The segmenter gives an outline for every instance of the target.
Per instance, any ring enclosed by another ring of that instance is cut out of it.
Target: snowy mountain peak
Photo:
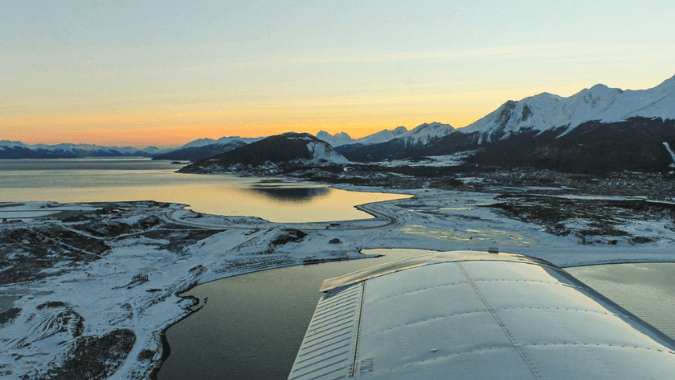
[[[588,121],[599,121],[605,123],[624,121],[632,117],[675,119],[675,76],[652,89],[635,91],[618,89],[599,84],[581,91],[569,97],[565,97],[544,93],[516,101],[508,101],[491,113],[463,129],[462,132],[468,133],[479,132],[481,141],[494,141],[519,131],[532,129],[542,131],[564,127],[567,132]]]
[[[318,139],[326,142],[332,146],[335,147],[343,145],[350,144],[354,143],[354,141],[347,133],[341,132],[337,133],[333,135],[327,132],[322,130],[323,131],[318,132],[316,136]]]
[[[321,131],[315,136],[319,139],[328,143],[333,147],[337,147],[345,145],[354,144],[371,145],[386,142],[394,139],[409,131],[404,126],[400,126],[392,130],[386,129],[383,130],[359,139],[353,139],[347,134],[343,132],[337,133],[333,135],[325,131]]]
[[[658,88],[666,88],[675,89],[675,75],[670,78],[666,80],[657,86],[655,87]]]
[[[601,91],[609,90],[610,88],[607,86],[603,84],[596,84],[590,88],[590,90]]]
[[[405,142],[405,146],[416,145],[420,144],[425,145],[431,141],[449,134],[453,132],[456,129],[450,125],[437,122],[430,123],[424,123],[405,133],[395,139]]]
[[[236,141],[240,142],[249,143],[261,140],[263,138],[243,138],[239,136],[226,136],[215,140],[208,138],[204,138],[195,140],[188,143],[182,146],[172,149],[173,150],[177,150],[187,148],[193,148],[200,147],[217,144],[220,145],[224,145],[229,144]]]
[[[406,127],[404,126],[398,126],[391,132],[395,135],[400,135],[407,132],[408,131]]]
[[[355,140],[354,143],[358,143],[364,145],[370,145],[377,144],[389,141],[409,131],[404,126],[400,126],[392,130],[386,129],[381,131],[359,139]]]
[[[592,108],[593,107],[597,106],[599,102],[600,104],[602,99],[612,98],[617,95],[621,94],[625,91],[617,88],[611,88],[603,84],[597,84],[589,89],[585,89],[574,95],[570,98],[582,98],[585,104],[592,104]]]

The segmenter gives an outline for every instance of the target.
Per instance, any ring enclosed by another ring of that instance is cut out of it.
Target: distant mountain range
[[[447,124],[434,122],[429,124],[424,123],[411,130],[401,134],[383,142],[367,144],[360,143],[338,146],[336,150],[350,160],[355,161],[380,161],[386,159],[393,159],[411,156],[411,153],[423,148],[434,141],[450,134],[456,129]]]
[[[353,139],[347,134],[343,132],[337,133],[334,136],[324,131],[320,131],[316,136],[317,138],[326,142],[335,147],[346,145],[357,144],[368,145],[386,142],[391,140],[409,131],[404,126],[400,126],[392,130],[386,129],[368,136],[358,139]]]
[[[472,163],[485,165],[545,167],[568,171],[640,170],[659,171],[670,167],[674,160],[671,147],[675,147],[675,76],[651,89],[635,91],[610,88],[604,85],[596,85],[569,97],[565,97],[544,93],[517,101],[509,100],[497,109],[469,126],[459,129],[437,122],[422,124],[411,130],[401,127],[390,130],[384,130],[360,139],[353,139],[346,133],[329,134],[323,130],[311,138],[314,147],[321,143],[322,151],[330,156],[330,162],[340,162],[345,158],[351,161],[364,162],[454,154],[463,151],[475,151],[468,160]],[[0,158],[48,158],[81,157],[140,156],[164,159],[199,161],[211,157],[216,157],[223,162],[237,157],[248,162],[256,161],[255,156],[283,161],[289,157],[282,152],[285,148],[300,155],[295,159],[306,159],[304,149],[297,148],[297,141],[308,139],[307,134],[284,134],[282,139],[226,137],[217,140],[205,139],[196,140],[181,147],[167,150],[106,147],[80,144],[34,145],[5,141],[0,141]],[[276,159],[268,152],[278,152]],[[287,148],[274,144],[290,144]]]
[[[177,148],[169,149],[159,152],[152,159],[181,160],[196,161],[220,154],[230,151],[237,148],[262,139],[263,138],[243,138],[235,136],[233,137],[223,137],[217,140],[207,139],[209,138],[195,140],[187,144]]]
[[[473,149],[476,153],[467,160],[471,163],[499,166],[527,166],[577,172],[589,172],[626,170],[655,171],[670,170],[673,160],[670,147],[675,145],[675,76],[654,88],[637,91],[625,91],[598,85],[567,98],[545,93],[517,101],[508,101],[491,113],[465,128],[451,131],[446,135],[428,139],[421,143],[404,145],[394,139],[387,142],[368,146],[350,145],[339,146],[336,150],[352,161],[374,161],[415,157],[446,155]]]
[[[87,144],[64,144],[50,145],[42,144],[30,145],[19,142],[2,140],[0,143],[0,159],[27,158],[72,158],[95,157],[108,157],[135,156],[152,157],[159,153],[160,149],[154,147],[150,147],[143,149],[139,149],[131,147],[112,147]]]

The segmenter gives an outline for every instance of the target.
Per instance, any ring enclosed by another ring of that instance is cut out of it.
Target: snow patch
[[[668,142],[663,142],[663,144],[669,153],[673,161],[670,166],[673,167],[675,167],[675,154],[671,148]]]
[[[345,157],[338,153],[325,143],[311,142],[307,144],[307,148],[310,153],[312,158],[308,161],[315,164],[346,164],[350,162]]]

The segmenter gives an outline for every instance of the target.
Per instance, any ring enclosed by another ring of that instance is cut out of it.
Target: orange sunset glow
[[[28,144],[83,143],[120,146],[178,146],[196,139],[230,136],[257,137],[289,132],[347,132],[353,139],[402,125],[410,129],[425,122],[439,121],[461,128],[478,120],[508,100],[517,100],[546,91],[566,97],[597,83],[627,89],[650,88],[672,75],[675,46],[667,30],[672,23],[655,21],[634,27],[620,21],[632,12],[617,5],[610,10],[585,3],[583,12],[571,5],[530,3],[492,9],[472,2],[430,3],[423,7],[375,2],[354,13],[349,4],[315,8],[292,2],[261,4],[206,2],[197,6],[175,3],[158,6],[149,3],[132,8],[119,4],[46,4],[30,2],[0,4],[0,140],[21,141]],[[656,6],[644,16],[656,21],[668,15]],[[592,15],[610,12],[599,21]],[[390,13],[378,20],[382,9]]]

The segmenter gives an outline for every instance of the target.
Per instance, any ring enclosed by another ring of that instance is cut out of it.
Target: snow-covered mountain
[[[196,160],[225,152],[250,143],[263,139],[263,137],[255,138],[242,138],[238,136],[230,136],[215,140],[206,138],[195,140],[183,146],[161,150],[155,147],[140,149],[132,147],[124,147],[102,146],[90,144],[76,144],[64,143],[52,145],[42,144],[29,145],[18,141],[0,141],[0,159],[5,158],[67,158],[100,157],[131,156],[156,157],[160,159],[187,160]]]
[[[566,98],[546,93],[526,98],[519,101],[508,101],[493,112],[469,126],[436,140],[425,147],[407,154],[423,156],[451,154],[461,151],[475,150],[475,154],[466,160],[472,164],[506,167],[512,166],[545,168],[570,172],[614,172],[623,170],[661,172],[668,171],[673,161],[669,147],[675,145],[675,76],[651,89],[634,91],[609,88],[603,85],[597,85]]]
[[[182,146],[165,150],[163,153],[167,153],[178,150],[189,148],[197,148],[212,145],[228,145],[234,143],[242,142],[248,144],[262,139],[265,137],[251,138],[244,138],[237,136],[229,136],[225,137],[222,137],[216,140],[208,138],[204,138],[195,140],[188,143]]]
[[[405,146],[425,145],[432,141],[449,134],[456,130],[452,125],[435,122],[430,123],[424,123],[407,132],[402,134],[394,139],[403,142]]]
[[[354,143],[365,145],[370,145],[377,144],[389,141],[408,132],[407,128],[403,126],[400,126],[392,130],[386,129],[368,136],[355,140]]]
[[[472,164],[507,167],[537,167],[572,172],[657,171],[672,170],[673,159],[669,147],[675,146],[675,76],[653,88],[645,90],[620,90],[601,85],[594,86],[569,97],[565,97],[544,93],[517,101],[508,101],[491,113],[467,127],[457,130],[439,123],[424,124],[387,142],[368,146],[351,145],[339,147],[337,151],[352,161],[380,161],[390,159],[446,155],[467,151],[475,152],[466,160]]]
[[[170,160],[183,160],[196,161],[233,150],[237,148],[262,139],[264,137],[252,138],[244,138],[237,136],[229,136],[227,137],[222,137],[216,140],[205,138],[192,141],[182,146],[162,151],[155,154],[153,159]]]
[[[464,133],[480,132],[481,142],[488,142],[507,138],[514,133],[528,129],[542,131],[565,127],[564,135],[580,125],[590,121],[598,121],[602,123],[611,123],[625,121],[633,117],[675,119],[675,76],[655,87],[645,90],[622,90],[599,84],[566,98],[548,93],[544,93],[517,101],[508,101],[493,112],[460,131]]]
[[[94,157],[136,156],[152,157],[161,151],[155,147],[150,147],[143,149],[139,149],[131,147],[121,147],[101,146],[90,144],[69,144],[65,143],[52,145],[42,144],[31,145],[16,141],[10,141],[4,140],[0,142],[0,159],[5,158],[71,158]]]
[[[327,132],[322,130],[316,134],[316,138],[325,142],[329,144],[334,147],[350,144],[354,143],[354,139],[351,138],[347,133],[341,132],[337,133],[333,135]]]
[[[367,145],[361,144],[356,144],[341,146],[335,149],[351,161],[378,161],[386,159],[395,159],[414,155],[414,152],[456,131],[451,125],[435,122],[431,123],[424,123],[409,131],[405,131],[405,127],[400,127],[395,130],[399,135],[389,140],[379,143]]]
[[[372,145],[389,141],[409,131],[404,126],[400,126],[392,130],[386,129],[359,139],[354,139],[344,132],[337,133],[334,135],[324,131],[320,131],[316,136],[317,138],[330,144],[331,146],[336,147],[353,144]]]

